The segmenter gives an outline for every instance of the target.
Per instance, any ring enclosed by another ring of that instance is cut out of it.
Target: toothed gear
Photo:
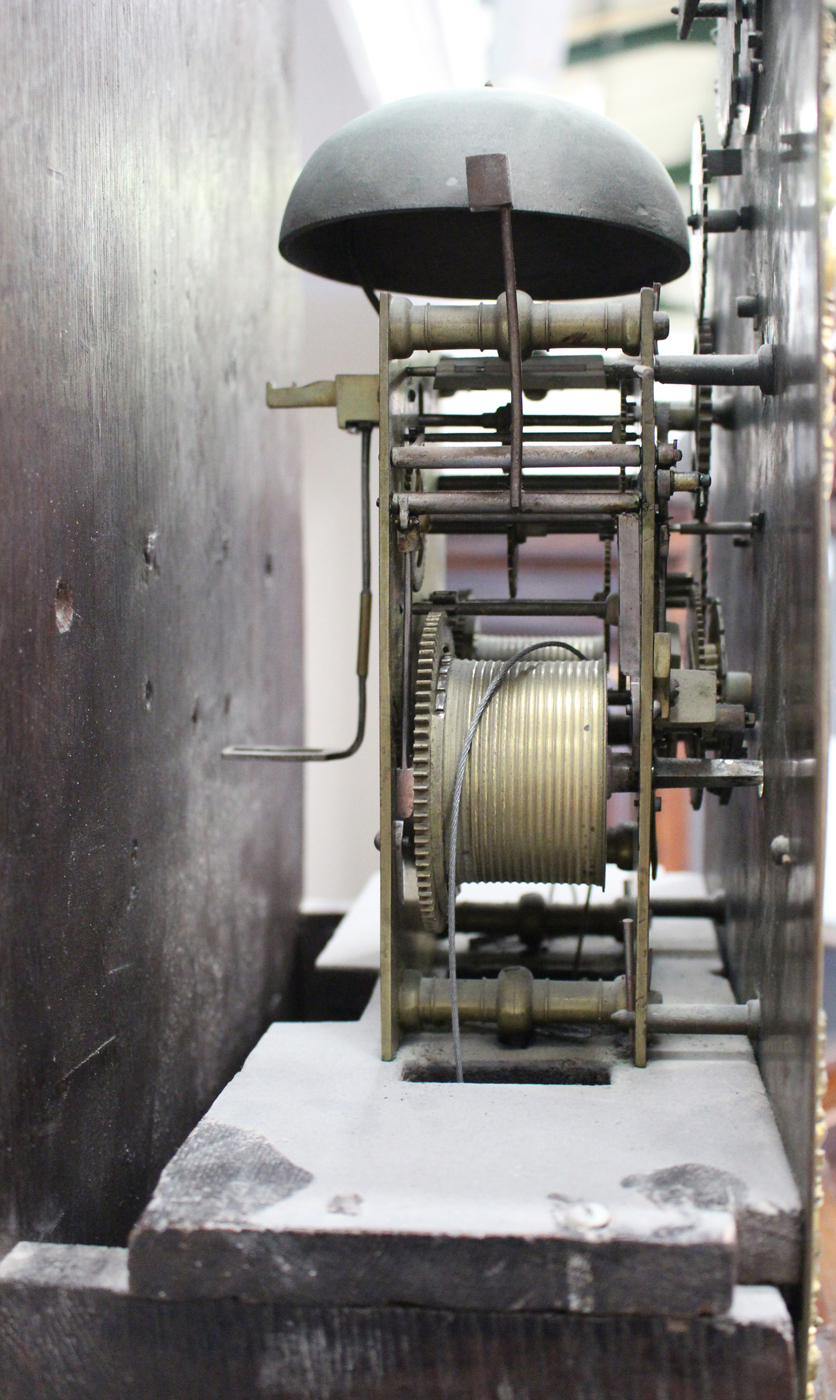
[[[695,613],[697,665],[703,669],[714,669],[715,665],[707,634],[708,582],[708,538],[703,534],[699,538],[700,572],[697,603]],[[695,453],[697,470],[701,474],[710,476],[711,456],[711,438],[713,418],[711,386],[700,385],[695,388]],[[712,354],[714,349],[713,332],[710,320],[703,318],[699,321],[695,349],[697,354]],[[707,516],[709,487],[702,487],[697,494],[695,505],[695,518],[703,522]]]
[[[436,933],[442,932],[445,925],[445,914],[438,901],[432,868],[430,814],[430,726],[435,705],[439,673],[445,658],[454,656],[453,637],[446,612],[439,610],[429,612],[422,632],[416,669],[413,756],[414,782],[414,847],[419,903],[425,930]]]
[[[722,146],[726,148],[731,137],[733,125],[738,112],[738,94],[740,74],[743,13],[743,0],[728,0],[726,15],[718,18],[717,29],[717,80],[716,84],[717,120]]]
[[[690,235],[692,284],[697,318],[700,323],[705,315],[708,254],[708,235],[706,229],[706,222],[708,214],[708,195],[706,174],[707,156],[707,145],[704,119],[699,115],[693,130],[690,182],[691,194],[691,218],[700,220],[697,227],[692,226]]]
[[[729,146],[736,123],[743,136],[755,127],[760,99],[760,90],[764,69],[763,46],[763,0],[728,0],[726,15],[718,18],[716,35],[717,51],[717,120],[723,148]]]
[[[695,392],[695,408],[696,412],[695,437],[697,468],[700,474],[710,475],[711,459],[711,438],[713,421],[712,398],[712,387],[708,385],[698,385]],[[698,354],[712,354],[714,349],[712,323],[706,317],[699,320],[696,350]]]

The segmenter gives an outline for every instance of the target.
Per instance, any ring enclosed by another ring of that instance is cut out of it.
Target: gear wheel
[[[728,145],[737,111],[737,89],[740,70],[742,14],[743,7],[742,0],[729,0],[726,15],[717,21],[717,81],[716,86],[717,108],[717,122],[722,145]]]
[[[690,231],[692,283],[695,307],[698,322],[702,321],[705,315],[706,287],[708,259],[708,238],[706,223],[708,214],[707,145],[704,119],[699,115],[693,129],[690,182],[691,198],[691,213],[688,222]]]
[[[717,28],[717,120],[722,144],[725,148],[730,142],[734,125],[738,123],[742,135],[754,129],[757,119],[763,65],[763,0],[728,0],[726,15],[719,18]]]
[[[711,438],[713,419],[711,386],[698,385],[695,390],[695,454],[697,471],[701,474],[710,475],[711,457]],[[708,582],[708,538],[703,534],[699,538],[700,564],[700,577],[696,610],[696,635],[697,665],[701,668],[712,668],[713,664],[707,636]],[[704,317],[699,321],[695,349],[697,354],[713,354],[714,342],[711,322]],[[695,516],[698,521],[705,521],[708,507],[709,487],[704,487],[696,495]]]
[[[711,385],[697,385],[695,392],[695,446],[697,470],[701,474],[709,475],[711,464],[711,437],[713,421],[712,390]],[[714,342],[712,322],[704,317],[699,320],[695,348],[695,352],[700,355],[713,353]],[[707,507],[707,488],[700,494],[705,496],[705,504]]]
[[[429,612],[422,632],[416,668],[413,758],[414,780],[414,846],[419,904],[425,929],[436,934],[444,931],[445,913],[438,900],[432,866],[431,812],[430,791],[430,727],[435,708],[439,679],[454,654],[453,636],[446,613],[442,610]]]

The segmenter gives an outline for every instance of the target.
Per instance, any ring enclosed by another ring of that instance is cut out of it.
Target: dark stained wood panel
[[[739,1289],[732,1311],[718,1318],[622,1317],[573,1313],[396,1307],[365,1308],[301,1307],[247,1303],[235,1297],[174,1302],[133,1297],[125,1292],[125,1262],[119,1250],[63,1250],[45,1246],[0,1279],[0,1372],[5,1400],[246,1400],[257,1395],[282,1400],[517,1400],[721,1400],[795,1400],[793,1340],[786,1312],[776,1289]]]
[[[713,431],[711,513],[715,519],[741,519],[763,511],[764,527],[748,549],[732,549],[729,541],[713,540],[709,590],[724,599],[730,668],[753,671],[759,754],[764,760],[764,793],[738,791],[725,809],[708,797],[707,866],[713,884],[728,891],[728,914],[723,940],[737,998],[761,997],[764,1018],[757,1057],[806,1209],[809,1229],[813,1194],[817,1019],[821,996],[820,922],[827,753],[826,555],[830,482],[822,477],[822,423],[827,384],[823,381],[821,308],[822,208],[819,185],[825,115],[820,110],[821,9],[811,0],[789,0],[780,6],[764,6],[764,68],[754,129],[743,140],[743,175],[721,181],[718,205],[754,209],[754,229],[716,237],[715,346],[722,353],[752,353],[763,340],[775,346],[779,364],[778,393],[762,397],[758,390],[715,391],[715,401],[727,408],[726,425]],[[759,296],[764,313],[762,331],[736,315],[736,299]]]
[[[281,214],[293,172],[287,76],[287,7],[282,0],[172,0],[164,5],[8,0],[0,27],[0,500],[0,1221],[11,1236],[89,1242],[123,1241],[165,1162],[244,1057],[276,1007],[288,964],[300,876],[301,780],[298,770],[221,763],[221,746],[237,739],[301,740],[301,598],[294,429],[264,409],[264,380],[289,376],[295,305],[291,279],[275,249]]]

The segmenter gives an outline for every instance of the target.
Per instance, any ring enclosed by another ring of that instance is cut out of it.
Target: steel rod
[[[720,1005],[709,1003],[670,1005],[648,1005],[646,1015],[648,1033],[667,1034],[727,1034],[747,1035],[751,1040],[759,1036],[761,1020],[759,1000],[751,1000],[745,1004]],[[626,1029],[635,1026],[635,1015],[627,1010],[619,1010],[610,1018],[616,1026]]]
[[[392,467],[408,470],[432,471],[447,468],[466,468],[510,470],[511,454],[509,447],[503,444],[464,445],[424,443],[393,448]],[[639,443],[619,444],[544,444],[524,443],[523,448],[522,467],[636,467],[640,465],[641,449]],[[667,454],[673,462],[673,449],[669,448]]]
[[[457,902],[456,911],[457,930],[462,933],[481,934],[490,937],[504,937],[523,930],[544,940],[557,937],[574,936],[578,933],[608,935],[618,939],[623,937],[625,925],[630,921],[633,934],[632,912],[634,901],[623,897],[606,904],[548,904],[535,898],[524,897],[521,901],[504,905],[462,901]],[[651,897],[650,913],[653,918],[667,918],[708,919],[718,924],[725,923],[725,894],[715,896],[685,899]]]
[[[550,432],[535,429],[526,432],[523,445],[538,444],[608,444],[612,442],[611,436],[604,431],[579,433],[557,432]],[[421,445],[438,444],[484,445],[489,446],[507,444],[507,433],[501,430],[491,434],[475,431],[471,433],[463,432],[434,432],[426,434]]]
[[[719,522],[691,521],[689,522],[674,523],[669,526],[671,531],[685,535],[709,535],[750,536],[756,531],[751,521],[729,521]]]
[[[582,534],[613,535],[613,522],[611,516],[597,515],[533,515],[508,512],[487,515],[459,514],[441,514],[429,519],[427,529],[430,534],[480,534],[503,533],[511,526],[519,525],[524,532],[538,535],[575,533]]]
[[[607,600],[501,599],[468,599],[443,604],[432,600],[414,603],[415,614],[423,614],[442,606],[452,615],[465,616],[502,616],[585,617],[604,618],[607,612]]]
[[[623,377],[632,377],[634,360],[604,361],[603,355],[543,356],[526,360],[523,365],[523,392],[540,392],[563,388],[615,388]],[[435,389],[443,393],[454,393],[460,390],[507,390],[511,384],[508,362],[495,357],[485,355],[478,358],[458,359],[441,359],[435,367],[410,366],[410,375],[432,374]]]
[[[574,473],[567,469],[536,473],[523,472],[523,488],[524,492],[595,491],[618,489],[638,489],[638,469],[631,469],[628,477],[624,469],[613,468],[608,471],[599,468],[594,475],[589,472]],[[450,471],[438,476],[435,489],[439,491],[487,491],[504,485],[504,478],[499,472],[493,471],[473,475]]]
[[[765,346],[755,355],[718,355],[712,354],[656,357],[653,362],[655,380],[662,383],[700,384],[723,386],[756,386],[768,393],[773,392],[775,372],[772,346]]]
[[[775,391],[775,363],[772,346],[763,346],[757,355],[726,355],[658,356],[653,359],[654,378],[660,383],[707,384],[730,387],[747,385],[759,387],[767,394]],[[637,362],[630,357],[604,361],[603,357],[578,357],[550,355],[526,361],[523,370],[524,388],[536,390],[567,386],[573,380],[581,387],[614,387],[623,379],[633,377]],[[479,360],[442,360],[434,371],[436,386],[446,391],[458,388],[493,389],[508,387],[510,370],[505,362],[485,356]],[[415,373],[433,372],[417,368]]]
[[[568,514],[629,513],[637,511],[642,500],[638,491],[563,492],[542,492],[526,491],[519,520],[539,514]],[[458,514],[483,515],[508,513],[508,494],[503,491],[455,492],[431,492],[395,493],[391,507],[396,514],[404,506],[410,516]]]
[[[427,413],[404,416],[402,421],[408,428],[413,424],[419,428],[448,427],[477,427],[492,431],[507,431],[507,422],[500,425],[497,412],[478,414],[461,414]],[[622,422],[620,416],[611,414],[542,414],[524,413],[523,422],[524,429],[531,427],[552,427],[556,428],[579,427],[594,427],[609,428]]]
[[[691,787],[706,787],[720,790],[740,786],[760,786],[764,780],[764,769],[762,760],[746,759],[656,758],[654,766],[654,786],[660,788]]]

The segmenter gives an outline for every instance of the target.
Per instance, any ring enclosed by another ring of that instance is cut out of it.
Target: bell
[[[517,286],[536,299],[569,299],[619,296],[680,277],[690,266],[687,227],[672,180],[656,157],[623,129],[602,116],[551,96],[487,88],[416,96],[388,104],[358,118],[325,141],[309,159],[292,190],[282,224],[279,247],[287,261],[321,276],[370,288],[433,297],[493,299],[504,289],[498,212],[471,213],[468,203],[466,157],[501,152],[510,159]]]

